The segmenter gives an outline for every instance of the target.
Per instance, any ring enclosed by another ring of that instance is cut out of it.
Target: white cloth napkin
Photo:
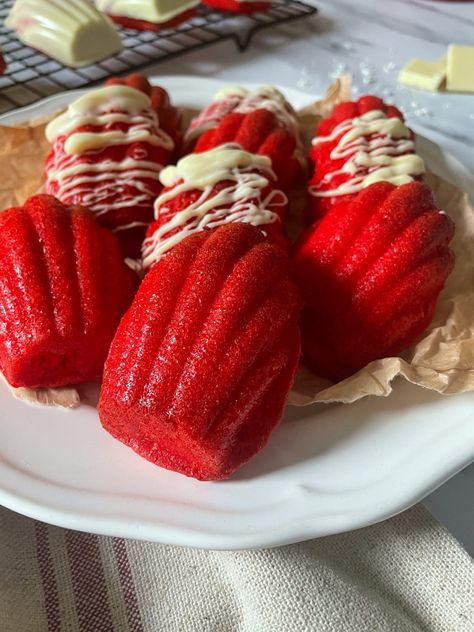
[[[240,552],[219,552],[196,550],[104,537],[61,529],[31,520],[0,508],[0,631],[5,632],[139,632],[143,631],[176,632],[411,632],[425,631],[474,632],[474,563],[457,542],[422,508],[418,506],[384,523],[354,532],[276,549]]]

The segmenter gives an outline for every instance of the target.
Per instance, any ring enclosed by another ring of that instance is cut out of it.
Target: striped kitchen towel
[[[156,632],[416,632],[421,631],[474,632],[474,563],[457,542],[420,506],[384,523],[354,532],[276,549],[240,552],[219,552],[196,550],[97,536],[54,527],[22,517],[5,509],[0,509],[0,632]]]

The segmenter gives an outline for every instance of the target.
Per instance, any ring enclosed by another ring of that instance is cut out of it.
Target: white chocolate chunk
[[[463,46],[451,44],[448,48],[447,61],[447,90],[451,91],[474,92],[474,46]]]
[[[419,59],[412,59],[407,64],[400,72],[399,77],[399,82],[404,85],[430,91],[435,91],[439,89],[446,77],[446,57],[445,56],[434,62],[429,62]]]
[[[120,37],[109,19],[103,15],[87,0],[16,0],[5,22],[6,26],[16,31],[19,38],[23,43],[43,52],[67,66],[78,67],[93,63],[119,52],[122,47]]]
[[[199,0],[95,0],[96,5],[99,10],[111,16],[126,17],[133,19],[142,20],[158,24],[167,22],[181,14],[195,7],[199,4]]]

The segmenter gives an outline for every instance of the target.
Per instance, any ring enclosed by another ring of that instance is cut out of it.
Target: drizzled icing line
[[[426,173],[424,162],[415,152],[415,146],[411,138],[411,130],[397,117],[387,117],[385,113],[379,110],[372,110],[358,117],[343,121],[333,129],[329,135],[317,137],[313,140],[313,146],[340,139],[329,155],[332,160],[346,159],[342,168],[326,174],[317,185],[309,187],[310,194],[316,197],[330,197],[357,193],[374,182],[386,181],[399,185],[412,181],[416,176]],[[334,188],[322,189],[326,185],[330,186],[333,179],[341,174],[349,174],[350,178]]]
[[[161,164],[150,161],[138,160],[130,157],[120,162],[106,160],[96,163],[84,163],[76,164],[75,157],[63,155],[54,161],[48,173],[48,183],[55,182],[58,187],[56,197],[61,200],[71,200],[80,197],[81,203],[99,216],[104,215],[119,208],[142,206],[149,208],[153,201],[155,193],[147,184],[148,180],[156,180],[162,168]],[[114,203],[114,208],[105,200],[112,195],[123,196]],[[136,194],[130,195],[132,186]],[[128,195],[124,195],[127,187]]]
[[[162,183],[173,188],[163,193],[155,202],[155,219],[168,212],[167,203],[186,192],[193,190],[201,190],[201,194],[195,202],[173,216],[145,240],[143,248],[143,265],[146,269],[155,263],[178,243],[191,234],[233,222],[249,223],[255,226],[262,226],[279,221],[279,216],[268,207],[285,206],[288,201],[284,193],[278,190],[273,190],[262,199],[263,192],[276,177],[271,168],[271,161],[267,157],[254,155],[243,151],[235,145],[225,145],[210,151],[191,155],[181,160],[178,165],[164,170],[161,177]],[[229,185],[219,191],[214,191],[216,184],[229,180]]]
[[[231,86],[221,90],[216,94],[213,102],[197,117],[193,120],[187,133],[187,140],[193,140],[209,129],[214,127],[228,114],[232,112],[244,114],[250,113],[258,109],[264,109],[273,113],[281,125],[291,133],[297,142],[296,156],[303,165],[305,161],[304,150],[301,139],[297,114],[281,92],[273,86],[263,86],[255,90],[251,91],[239,86]]]

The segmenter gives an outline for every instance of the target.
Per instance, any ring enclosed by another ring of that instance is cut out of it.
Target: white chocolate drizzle
[[[232,222],[243,222],[259,227],[279,221],[279,216],[268,207],[286,206],[288,200],[283,192],[273,189],[263,198],[263,192],[276,177],[271,168],[271,159],[243,151],[237,144],[227,144],[206,152],[190,155],[179,161],[176,167],[169,167],[163,170],[160,177],[162,184],[170,188],[159,196],[155,203],[155,219],[169,212],[167,203],[186,192],[197,190],[202,192],[196,201],[174,215],[145,240],[142,253],[143,267],[148,268],[159,260],[178,243],[191,234]],[[213,190],[217,184],[224,181],[229,183],[219,191]]]
[[[249,113],[257,109],[264,109],[273,113],[282,126],[286,128],[297,140],[300,135],[299,128],[299,124],[296,112],[281,92],[276,88],[272,86],[262,86],[256,90],[248,93],[238,106],[235,111],[242,113]]]
[[[191,123],[186,138],[191,141],[198,137],[207,130],[216,127],[222,118],[232,112],[247,114],[259,109],[264,109],[273,113],[281,125],[291,133],[297,142],[297,149],[296,156],[301,163],[305,165],[304,151],[300,135],[299,124],[296,112],[281,92],[273,86],[264,86],[252,91],[240,86],[229,86],[217,92],[212,103],[197,117]]]
[[[357,193],[364,188],[376,182],[385,181],[398,185],[413,181],[415,177],[425,173],[424,161],[415,152],[415,146],[409,129],[398,116],[388,118],[384,112],[377,110],[372,110],[358,117],[346,120],[337,125],[329,135],[317,137],[313,140],[313,146],[340,139],[329,156],[333,160],[346,160],[341,168],[325,175],[319,184],[310,187],[308,192],[315,197],[331,197]],[[347,180],[335,187],[330,186],[334,178],[344,174],[351,176]],[[330,185],[327,189],[321,188]]]
[[[16,0],[6,20],[6,26],[15,30],[21,40],[26,44],[44,52],[68,66],[78,67],[93,63],[120,51],[122,47],[120,38],[111,21],[99,12],[89,0]]]
[[[231,86],[222,90],[216,94],[214,100],[196,117],[191,122],[185,137],[187,141],[193,141],[201,136],[204,132],[217,126],[224,117],[234,111],[236,107],[240,104],[248,92],[245,88],[236,87]]]
[[[150,158],[147,146],[159,146],[171,151],[174,146],[172,139],[160,129],[157,113],[152,109],[150,98],[142,92],[124,85],[113,85],[88,93],[70,105],[66,112],[50,122],[46,130],[47,139],[54,143],[55,152],[53,160],[48,164],[47,171],[48,186],[54,182],[58,188],[56,195],[60,200],[70,203],[76,200],[100,216],[121,208],[140,207],[150,208],[156,194],[148,181],[157,181],[163,166]],[[116,145],[130,145],[138,141],[145,144],[127,151],[127,157],[120,161],[115,161],[105,158],[100,159],[100,150]],[[135,223],[117,227],[116,231],[147,223]],[[86,125],[98,128],[93,131],[75,131]],[[113,208],[108,201],[112,195],[115,199]],[[122,129],[109,129],[118,123]]]

